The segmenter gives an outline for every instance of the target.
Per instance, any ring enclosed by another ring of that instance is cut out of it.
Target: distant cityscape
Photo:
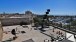
[[[10,24],[9,25],[12,23],[12,24],[15,23],[14,21],[17,21],[16,23],[18,22],[19,24],[21,21],[24,21],[24,22],[29,22],[33,20],[33,18],[35,18],[35,17],[42,17],[43,15],[39,15],[31,12],[31,11],[25,11],[25,13],[24,14],[19,14],[19,13],[11,13],[11,14],[8,13],[8,14],[4,12],[3,14],[0,14],[1,19],[2,18],[2,23],[3,23],[3,25],[4,25],[9,22]],[[64,24],[68,24],[66,23],[66,20],[69,20],[72,17],[73,19],[76,20],[76,16],[68,16],[66,15],[66,16],[58,16],[58,15],[55,16],[55,15],[48,15],[49,16],[49,19],[51,21],[57,22],[60,23],[60,22]],[[22,19],[20,20],[20,19]],[[19,22],[18,21],[19,21]]]

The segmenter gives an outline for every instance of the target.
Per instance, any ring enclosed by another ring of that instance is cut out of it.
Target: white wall
[[[70,35],[72,35],[68,40],[74,41],[75,42],[74,35],[69,33],[66,33],[66,35],[67,39]]]

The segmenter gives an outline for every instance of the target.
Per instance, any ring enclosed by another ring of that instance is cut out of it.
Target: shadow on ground
[[[13,41],[13,39],[10,39],[6,40],[1,42],[9,42]]]

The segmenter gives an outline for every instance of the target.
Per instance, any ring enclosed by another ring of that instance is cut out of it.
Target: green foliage
[[[73,20],[72,16],[70,19],[65,22],[68,23],[69,23],[73,21]]]
[[[33,18],[34,22],[34,23],[39,22],[40,22],[40,19],[36,17],[37,18]]]
[[[69,25],[64,25],[63,28],[74,29],[76,29],[76,20],[72,21]]]
[[[37,17],[35,18],[33,18],[35,25],[38,24],[36,25],[41,25],[42,23],[42,19]]]
[[[66,28],[70,28],[70,25],[65,25],[62,27]]]
[[[71,24],[72,26],[76,26],[76,20],[74,21],[72,21]]]

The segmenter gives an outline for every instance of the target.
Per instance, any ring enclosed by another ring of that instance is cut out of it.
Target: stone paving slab
[[[59,31],[63,33],[65,37],[65,32],[58,29],[54,29],[54,33],[52,28],[51,30],[49,30],[45,32],[43,32],[54,37],[56,38],[58,38],[56,37],[60,35],[56,34],[57,31]]]
[[[9,27],[4,27],[4,31],[8,31],[9,30],[5,28],[9,28],[10,31],[12,29],[18,27],[18,30],[20,31],[24,31],[27,32],[23,34],[21,33],[17,34],[18,38],[16,40],[10,41],[13,42],[20,42],[30,39],[32,39],[36,42],[44,42],[45,38],[46,39],[50,40],[51,38],[43,34],[36,30],[34,30],[34,28],[31,30],[32,27],[29,25],[27,26],[30,28],[24,28],[16,26],[9,26],[11,27],[7,26]],[[10,33],[6,34],[4,32],[3,41],[8,40],[8,39],[13,37],[14,36]]]

